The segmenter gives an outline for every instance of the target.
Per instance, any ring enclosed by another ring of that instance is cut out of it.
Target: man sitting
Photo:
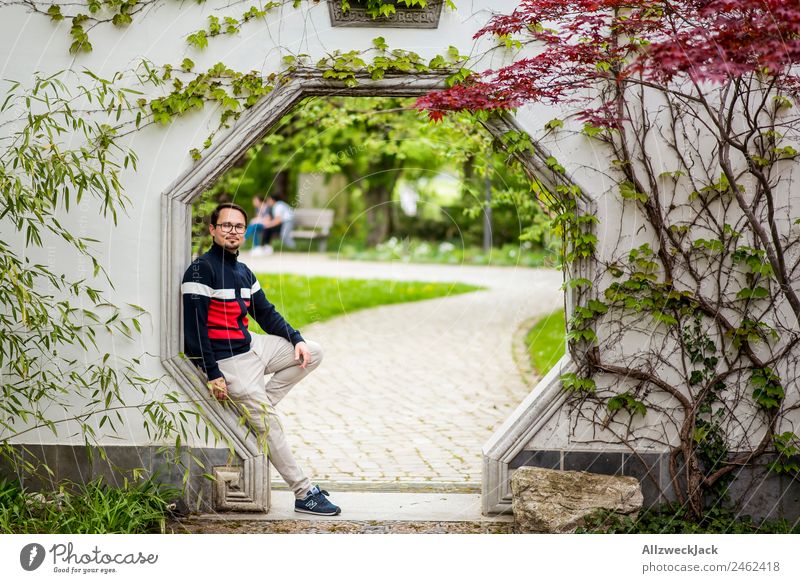
[[[263,225],[262,238],[262,246],[253,248],[253,255],[268,254],[272,253],[273,249],[270,243],[274,236],[278,235],[282,246],[292,249],[296,247],[292,234],[294,214],[291,206],[286,203],[282,194],[278,193],[268,196],[265,202],[265,206],[269,209],[269,216],[260,219],[260,223]]]
[[[247,222],[246,210],[234,203],[222,203],[210,215],[209,230],[213,240],[211,248],[191,264],[184,274],[181,287],[184,315],[184,351],[187,357],[206,374],[210,393],[221,401],[229,401],[242,414],[242,419],[257,433],[260,444],[267,446],[268,459],[295,493],[295,512],[330,516],[339,514],[342,510],[327,499],[328,493],[312,483],[294,458],[275,407],[294,386],[319,366],[323,356],[322,347],[311,339],[307,340],[285,320],[268,299],[252,271],[239,260],[239,249],[243,243]],[[249,317],[253,317],[267,334],[251,334],[248,327]],[[268,383],[265,377],[272,374]]]

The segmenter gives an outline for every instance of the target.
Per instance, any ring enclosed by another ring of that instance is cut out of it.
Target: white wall
[[[464,54],[477,55],[492,42],[485,38],[476,44],[471,38],[493,12],[510,13],[517,4],[516,0],[457,1],[459,12],[444,10],[438,30],[414,30],[379,28],[331,28],[326,4],[303,2],[300,9],[291,9],[291,2],[268,16],[266,26],[261,22],[247,23],[238,36],[209,39],[209,46],[202,52],[188,46],[184,37],[207,25],[207,15],[236,15],[247,8],[239,3],[225,10],[226,3],[218,0],[201,4],[163,1],[134,18],[134,23],[123,30],[104,25],[90,31],[93,53],[69,55],[69,22],[54,23],[46,16],[34,14],[19,6],[3,7],[0,22],[0,55],[4,55],[1,78],[29,83],[35,70],[47,75],[63,69],[87,69],[108,78],[118,71],[131,72],[144,57],[157,65],[170,63],[177,67],[186,56],[194,61],[198,72],[220,61],[238,71],[258,70],[265,75],[278,69],[281,57],[290,53],[309,53],[312,63],[334,50],[369,49],[373,38],[382,35],[390,47],[413,50],[427,60],[455,45]],[[134,343],[117,336],[104,347],[125,358],[153,355],[143,361],[142,376],[162,378],[165,374],[158,357],[163,320],[160,316],[162,194],[176,178],[192,166],[189,150],[200,146],[217,121],[211,106],[165,126],[149,126],[130,136],[130,146],[139,154],[139,170],[124,172],[123,185],[131,204],[116,226],[99,215],[95,204],[89,202],[62,218],[79,233],[101,240],[94,252],[108,270],[116,288],[108,296],[118,304],[131,303],[143,306],[151,315],[143,319],[143,333]],[[44,249],[32,251],[34,256],[73,275],[80,268],[62,245],[49,241]],[[122,435],[127,443],[141,445],[149,442],[136,415],[131,414]],[[537,132],[553,115],[550,110],[533,108],[521,118],[526,126]],[[64,443],[68,432],[55,439],[49,432],[26,436],[25,442]],[[489,54],[479,67],[496,67],[511,55],[500,49]],[[16,235],[3,223],[0,237],[7,241]],[[129,401],[138,402],[139,397],[131,393]],[[81,355],[90,360],[97,355]],[[150,87],[150,95],[159,94]]]
[[[610,165],[603,149],[589,138],[567,134],[562,140],[554,134],[545,141],[597,205],[598,227],[597,257],[600,263],[627,262],[628,252],[647,242],[655,250],[659,245],[640,208],[631,201],[623,201],[615,182],[605,175]],[[672,340],[665,340],[664,327],[655,324],[648,315],[620,320],[602,317],[595,326],[604,362],[638,368],[656,350],[661,361],[653,372],[667,382],[684,389],[678,352]],[[619,443],[621,434],[600,428],[608,413],[604,404],[593,410],[587,406],[581,416],[572,408],[561,410],[525,445],[523,449],[615,449],[607,444]],[[736,415],[725,415],[721,422],[731,451],[750,451],[764,435],[764,413],[753,404],[753,388],[749,383],[749,371],[745,370],[737,383],[734,375],[722,397]],[[645,417],[635,416],[630,425],[633,430],[626,441],[640,449],[665,450],[664,442],[675,443],[683,416],[676,400],[656,388],[646,402],[654,404]],[[792,224],[800,198],[795,183],[796,161],[785,161],[772,179],[776,206],[776,226],[784,241],[797,241],[799,228]],[[781,378],[786,394],[786,414],[779,419],[775,432],[797,431],[800,421],[800,411],[790,409],[798,403],[800,392],[797,373],[798,349],[795,345],[788,357],[771,365]],[[707,167],[713,181],[719,177],[716,141],[707,128],[715,126],[708,120],[703,124],[697,123],[688,138],[693,143],[679,143],[687,157],[693,154],[700,186],[707,184],[699,174]],[[662,209],[675,204],[677,209],[669,222],[676,224],[694,218],[688,181],[680,181],[673,193],[667,184],[672,178],[661,178]],[[784,332],[772,348],[786,346],[798,329],[798,321],[784,300],[766,312],[760,320]],[[643,145],[656,175],[679,168],[674,152],[652,134]],[[599,374],[595,376],[598,393],[607,397],[635,387],[638,382],[617,375]],[[756,190],[743,158],[734,154],[731,159],[734,173],[743,173],[738,183],[744,186],[745,198],[751,201]],[[645,100],[652,125],[669,127],[666,112],[657,110],[663,99],[650,93]],[[736,224],[744,215],[734,203],[726,214],[716,202],[710,206],[720,223]],[[679,271],[674,274],[677,289],[693,291],[696,286],[688,275]],[[709,277],[700,284],[701,292],[712,298],[718,285],[715,277]],[[744,278],[732,279],[727,291],[731,298],[744,284]],[[764,344],[754,344],[754,352],[767,361],[770,352]],[[604,290],[613,279],[607,275],[593,286],[595,290]],[[693,227],[691,238],[710,237],[705,228]],[[786,257],[787,267],[797,262],[796,243]],[[789,275],[794,290],[800,289],[800,275],[795,271]],[[622,411],[615,428],[624,430],[629,417]],[[793,144],[796,135],[793,130],[780,145]],[[559,134],[579,129],[579,124],[568,125]],[[639,165],[639,151],[634,151],[630,157]],[[720,347],[724,340],[712,334],[712,338]],[[546,115],[538,105],[539,119]],[[712,102],[717,91],[708,91]],[[753,240],[741,244],[754,245]]]

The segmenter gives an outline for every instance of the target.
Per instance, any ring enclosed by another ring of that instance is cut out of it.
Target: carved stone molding
[[[205,384],[205,377],[181,355],[183,348],[180,284],[182,275],[191,260],[192,203],[227,171],[301,100],[310,96],[383,96],[412,97],[424,95],[433,90],[445,88],[446,71],[413,74],[387,73],[382,79],[374,80],[365,73],[357,73],[358,84],[353,87],[323,77],[320,71],[301,68],[294,72],[290,81],[277,88],[252,108],[246,111],[203,157],[200,161],[183,171],[162,194],[163,221],[162,226],[162,294],[161,315],[165,330],[161,340],[161,357],[164,367],[183,391],[193,400],[202,404],[209,420],[231,444],[236,458],[232,465],[216,466],[215,511],[231,510],[268,511],[270,502],[269,465],[254,436],[238,423],[238,417],[210,396]],[[523,406],[502,426],[507,435],[497,436],[484,446],[484,478],[483,483],[484,511],[501,512],[508,509],[508,463],[527,443],[523,435],[511,436],[529,427],[540,415],[521,414]],[[515,153],[530,174],[538,176],[547,187],[555,189],[558,178],[547,165],[548,150],[534,139],[534,152],[520,151]],[[483,123],[486,130],[499,140],[509,131],[520,130],[512,115],[496,116]],[[568,295],[568,314],[572,302]]]
[[[396,12],[390,15],[374,18],[366,13],[366,3],[355,0],[350,0],[350,7],[347,12],[343,11],[340,0],[328,0],[328,4],[332,27],[371,27],[437,29],[443,6],[443,0],[430,0],[427,6],[423,8],[417,7],[406,7],[402,5],[396,6]]]
[[[244,466],[222,466],[214,468],[215,485],[214,490],[214,508],[219,511],[247,511],[264,512],[269,508],[269,490],[264,491],[252,483],[261,472],[245,472]]]
[[[512,499],[509,467],[510,463],[519,452],[523,450],[530,440],[564,404],[568,395],[561,386],[560,375],[578,370],[567,352],[558,363],[552,368],[518,407],[503,423],[483,446],[483,473],[482,514],[498,514],[510,512]]]

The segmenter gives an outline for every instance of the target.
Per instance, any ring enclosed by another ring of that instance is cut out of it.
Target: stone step
[[[465,522],[485,524],[513,523],[513,515],[482,516],[480,494],[450,493],[368,492],[358,491],[331,491],[330,499],[342,509],[342,514],[334,517],[321,517],[294,512],[294,495],[288,491],[272,491],[272,506],[268,513],[240,513],[206,514],[193,517],[193,520],[210,521],[218,520],[229,521],[402,521],[427,522]]]

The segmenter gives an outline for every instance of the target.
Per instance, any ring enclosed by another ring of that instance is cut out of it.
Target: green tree
[[[507,210],[507,222],[516,225],[515,238],[521,227],[528,239],[540,242],[545,238],[547,217],[529,197],[529,181],[514,159],[505,154],[486,131],[476,131],[476,122],[468,116],[454,116],[436,125],[429,124],[412,107],[413,99],[388,98],[307,98],[276,125],[275,129],[245,155],[204,197],[204,201],[234,200],[249,210],[252,196],[287,189],[290,200],[295,197],[298,173],[343,174],[350,186],[341,195],[342,203],[337,205],[340,221],[350,222],[354,216],[364,213],[364,237],[368,245],[376,245],[397,232],[398,206],[394,203],[397,184],[401,178],[412,181],[445,171],[455,173],[463,183],[461,207],[473,217],[484,209],[484,177],[488,174],[492,181],[495,206]],[[211,201],[196,209],[200,221],[213,206]],[[196,228],[199,237],[206,231],[204,223]]]

